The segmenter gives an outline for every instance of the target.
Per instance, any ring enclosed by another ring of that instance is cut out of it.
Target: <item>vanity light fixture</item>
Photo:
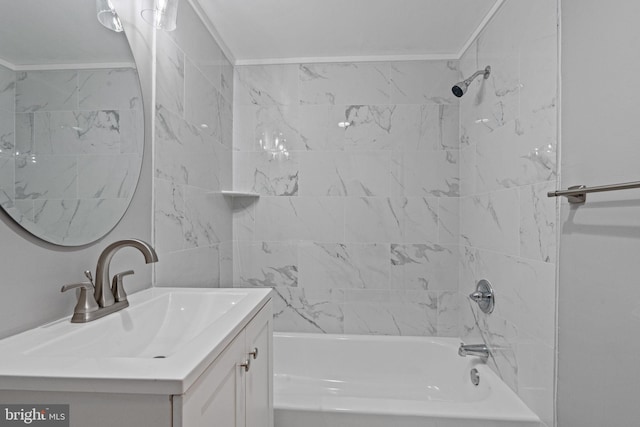
[[[97,18],[100,23],[105,27],[115,32],[122,32],[123,28],[122,24],[116,12],[111,0],[96,0]]]
[[[179,0],[147,0],[151,6],[142,10],[141,14],[143,19],[148,23],[157,29],[160,29],[166,31],[172,31],[176,28],[177,12]]]

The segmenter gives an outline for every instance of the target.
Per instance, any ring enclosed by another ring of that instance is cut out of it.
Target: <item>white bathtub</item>
[[[540,427],[540,419],[477,357],[459,357],[457,351],[460,340],[448,338],[432,338],[284,333],[274,333],[274,391],[275,427],[530,427]],[[477,387],[471,383],[470,372],[474,367],[479,371],[480,382]]]

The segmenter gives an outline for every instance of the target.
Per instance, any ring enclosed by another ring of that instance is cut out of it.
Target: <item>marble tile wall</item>
[[[466,342],[486,342],[494,353],[489,363],[549,427],[554,425],[554,393],[557,215],[556,199],[547,198],[546,192],[556,188],[557,174],[557,101],[558,57],[557,1],[553,0],[530,2],[507,0],[492,20],[460,60],[460,70],[466,76],[491,64],[492,72],[488,80],[476,79],[460,102],[460,273],[459,277],[461,338]],[[490,315],[484,314],[465,296],[474,290],[475,284],[482,277],[492,283],[496,293],[496,310]]]
[[[215,41],[188,2],[182,2],[178,11],[180,23],[175,31],[169,33],[161,31],[157,32],[156,89],[154,175],[154,241],[161,260],[155,267],[157,286],[188,286],[215,287],[232,283],[231,249],[232,231],[232,207],[229,200],[220,194],[221,190],[232,188],[232,157],[231,144],[232,134],[233,68]]]
[[[128,171],[138,170],[142,159],[143,134],[141,97],[137,72],[133,69],[59,70],[25,71],[14,72],[3,67],[0,71],[0,158],[4,159],[2,180],[0,184],[3,194],[3,208],[11,210],[14,219],[37,234],[45,233],[52,241],[62,244],[78,244],[73,240],[80,235],[89,240],[97,233],[104,234],[115,225],[106,212],[116,212],[118,219],[126,208],[138,177]],[[62,221],[70,225],[57,227]],[[94,212],[86,215],[77,215],[83,212]]]
[[[416,61],[412,62],[303,64],[236,67],[234,90],[234,189],[260,193],[260,199],[236,198],[234,202],[233,239],[234,286],[273,286],[276,295],[275,330],[337,333],[458,336],[458,248],[459,172],[458,101],[450,92],[451,83],[459,80],[458,61]],[[282,134],[287,154],[262,149],[258,141],[267,142]]]

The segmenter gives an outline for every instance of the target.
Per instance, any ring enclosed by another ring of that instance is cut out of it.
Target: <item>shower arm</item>
[[[486,80],[489,76],[491,70],[491,66],[487,66],[484,70],[479,70],[475,72],[472,76],[467,79],[463,80],[466,82],[470,82],[469,83],[474,80],[477,76],[483,75]]]

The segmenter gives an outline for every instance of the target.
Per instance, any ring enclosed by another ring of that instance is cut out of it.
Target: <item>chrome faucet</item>
[[[109,286],[110,282],[109,273],[110,261],[118,250],[125,247],[133,247],[139,250],[143,255],[147,264],[158,261],[157,255],[154,249],[147,243],[141,240],[133,239],[125,239],[113,243],[103,250],[97,262],[96,273],[95,291],[94,293],[95,299],[99,306],[104,308],[113,305],[116,301],[114,295],[118,290],[116,286],[112,289]],[[118,275],[115,276],[114,285],[116,285]],[[126,302],[126,293],[123,298]]]
[[[71,323],[84,323],[100,318],[129,306],[126,293],[123,286],[123,276],[134,274],[134,270],[130,270],[116,274],[113,278],[112,286],[110,288],[109,269],[111,260],[118,250],[125,247],[133,247],[139,250],[143,255],[147,264],[159,261],[156,252],[148,243],[135,239],[125,239],[113,243],[106,248],[99,257],[96,270],[96,282],[94,286],[90,271],[84,272],[90,282],[63,285],[61,292],[76,288],[81,290]]]
[[[466,345],[463,343],[461,343],[458,352],[459,356],[465,357],[466,356],[474,356],[479,357],[485,361],[489,358],[490,354],[490,350],[488,348],[485,344],[476,344]]]

